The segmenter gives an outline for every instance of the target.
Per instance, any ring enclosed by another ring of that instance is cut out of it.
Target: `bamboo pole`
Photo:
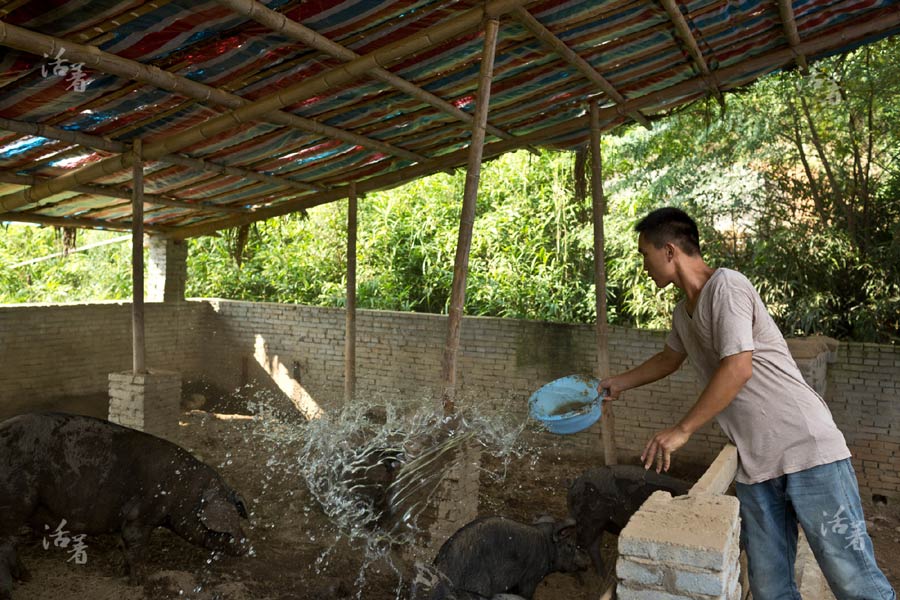
[[[684,43],[689,54],[705,79],[710,90],[724,107],[724,101],[719,81],[711,71],[685,18],[675,0],[660,0],[670,19],[678,35]]]
[[[144,234],[143,221],[143,174],[142,143],[139,138],[133,141],[133,170],[132,237],[132,267],[133,289],[132,316],[133,348],[133,373],[138,374],[146,372],[145,359],[144,284],[143,239]]]
[[[157,87],[193,99],[212,102],[233,109],[246,105],[252,102],[237,95],[169,72],[152,65],[147,65],[109,53],[104,52],[93,46],[85,45],[34,32],[11,24],[0,22],[0,44],[38,55],[57,55],[61,50],[66,58],[74,62],[80,62],[97,70]],[[270,114],[260,115],[270,122],[329,137],[415,161],[426,160],[423,156],[392,145],[359,135],[306,118],[273,109]]]
[[[476,204],[485,135],[485,127],[489,111],[491,82],[500,22],[495,18],[487,18],[484,27],[484,45],[482,53],[472,139],[469,147],[467,170],[456,253],[448,319],[448,331],[442,364],[442,405],[445,416],[455,413],[456,366],[465,296],[468,263],[476,210]]]
[[[359,54],[333,41],[300,23],[286,18],[283,14],[270,9],[256,0],[217,0],[217,2],[230,8],[236,12],[248,17],[272,30],[336,58],[346,61],[350,61],[359,58]],[[373,78],[388,84],[412,97],[425,103],[469,125],[474,124],[474,117],[443,99],[382,68],[375,68],[368,74]],[[512,135],[487,123],[487,132],[502,139],[515,139]]]
[[[103,137],[63,129],[43,124],[38,124],[13,120],[0,117],[0,129],[77,144],[82,146],[119,154],[128,152],[128,146],[123,143]],[[305,191],[324,191],[329,188],[318,185],[295,181],[281,177],[269,175],[237,167],[226,166],[213,162],[177,154],[169,154],[159,157],[159,161],[204,171],[233,176]]]
[[[792,48],[796,48],[800,43],[800,39],[791,0],[778,0],[778,8],[784,31],[789,43]],[[806,56],[798,52],[796,58],[796,62],[802,73],[806,76],[809,72]]]
[[[485,14],[496,15],[507,11],[528,0],[488,0],[484,6],[477,6],[454,18],[414,35],[382,47],[334,69],[309,78],[263,98],[153,143],[144,148],[144,160],[156,160],[162,156],[203,141],[274,111],[355,80],[375,68],[385,65],[453,38],[478,25]],[[18,192],[16,197],[0,208],[10,210],[29,204],[68,189],[72,186],[87,183],[101,177],[128,169],[132,163],[131,154],[122,154],[80,168],[36,187]],[[0,40],[4,37],[4,27],[0,22]]]
[[[592,179],[591,177],[594,254],[595,301],[596,313],[597,375],[601,378],[610,376],[609,353],[608,317],[606,294],[607,288],[606,281],[604,215],[606,211],[606,201],[602,185],[601,131],[599,113],[599,107],[596,102],[590,102],[590,138]],[[605,402],[602,410],[601,431],[605,465],[617,465],[614,412],[611,402]]]
[[[617,104],[625,103],[625,99],[605,77],[594,69],[589,63],[570,48],[535,18],[532,14],[522,7],[517,7],[512,14],[543,43],[559,55],[564,61],[578,69],[586,78],[598,87],[611,99]],[[647,117],[638,111],[628,111],[628,116],[648,129],[653,129]]]
[[[345,402],[349,403],[353,401],[355,395],[356,379],[356,302],[357,232],[357,199],[355,182],[351,182],[349,186],[347,228],[347,279],[346,302],[345,365]]]
[[[131,221],[119,223],[74,217],[54,217],[28,213],[10,212],[0,214],[0,221],[18,222],[61,227],[78,227],[91,229],[103,229],[132,232]],[[144,225],[145,231],[157,233],[171,237],[176,233],[172,227]]]
[[[741,79],[731,85],[737,87],[768,72],[781,68],[794,60],[797,52],[812,55],[829,50],[835,42],[850,43],[900,26],[900,13],[894,12],[847,28],[840,32],[806,40],[794,49],[784,49],[757,56],[750,60],[717,70],[718,77],[722,80],[738,77],[745,73],[759,73],[751,78]],[[173,235],[183,238],[206,235],[220,229],[281,215],[341,199],[346,197],[347,187],[341,187],[293,202],[286,202],[274,207],[259,210],[251,217],[230,218],[216,222],[207,222],[182,228]],[[623,104],[600,109],[600,121],[610,121],[629,111],[664,105],[671,108],[692,100],[696,94],[705,92],[708,88],[706,80],[698,76],[661,91],[626,100]],[[385,175],[369,178],[357,184],[359,194],[396,186],[414,179],[453,168],[465,163],[469,150],[461,149],[425,164],[417,164]],[[514,140],[501,140],[484,146],[484,157],[494,157],[510,151],[575,132],[589,130],[589,115],[521,135]]]
[[[188,202],[154,194],[143,194],[144,203],[167,207],[182,208],[196,211],[229,213],[230,214],[245,214],[253,211],[250,209],[236,207],[212,205],[201,202]],[[120,199],[129,199],[133,198],[133,192],[124,188],[109,186],[95,185],[91,186],[76,186],[71,190],[80,193]],[[29,176],[21,175],[0,170],[0,182],[13,184],[33,186],[45,181],[46,177]]]

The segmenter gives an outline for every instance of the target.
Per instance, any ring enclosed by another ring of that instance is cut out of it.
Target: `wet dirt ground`
[[[190,598],[198,600],[261,600],[361,598],[367,600],[406,599],[410,570],[398,553],[393,564],[383,559],[365,566],[362,548],[337,531],[295,471],[284,467],[297,456],[298,448],[290,443],[266,444],[253,431],[260,423],[245,414],[226,413],[222,406],[183,413],[176,441],[219,471],[243,496],[251,512],[248,530],[254,545],[252,557],[223,557],[194,546],[165,529],[155,530],[144,564],[147,576],[142,585],[132,586],[124,576],[122,556],[116,536],[96,536],[85,538],[84,564],[77,564],[71,548],[43,547],[44,536],[32,532],[19,547],[21,559],[32,575],[31,582],[16,584],[12,600],[57,600],[89,598],[99,600]],[[545,451],[538,454],[527,453],[507,464],[505,479],[483,476],[479,494],[479,515],[497,514],[527,522],[543,514],[565,517],[567,483],[594,464]],[[869,531],[876,546],[876,556],[895,588],[900,589],[900,503],[874,503],[867,497],[865,503]],[[534,597],[538,600],[595,600],[606,586],[602,578],[592,573],[577,574],[554,574],[544,580]],[[702,466],[675,466],[675,475],[692,481],[702,472]],[[485,474],[504,471],[499,460],[485,456],[482,463]],[[607,536],[604,541],[607,558],[614,559],[616,537]]]

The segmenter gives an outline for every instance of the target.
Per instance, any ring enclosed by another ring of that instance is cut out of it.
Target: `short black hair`
[[[686,213],[680,209],[673,207],[664,207],[652,211],[639,221],[634,228],[636,232],[644,234],[645,238],[657,248],[661,248],[665,243],[672,242],[688,255],[693,256],[700,253],[699,232],[695,221]]]

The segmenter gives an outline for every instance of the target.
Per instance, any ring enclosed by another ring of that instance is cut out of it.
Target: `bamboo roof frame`
[[[0,118],[0,130],[7,130],[19,133],[67,142],[116,154],[127,152],[127,145],[113,140],[76,131],[65,130],[47,125],[42,125]],[[169,154],[159,157],[159,161],[213,173],[223,174],[303,191],[327,191],[327,187],[300,182],[280,177],[276,177],[253,171],[177,154]]]
[[[470,10],[451,21],[435,27],[421,35],[390,44],[332,70],[295,84],[277,94],[246,104],[164,140],[148,144],[144,150],[144,159],[150,161],[208,139],[213,136],[316,94],[325,92],[331,87],[347,83],[382,65],[395,61],[416,51],[423,50],[478,26],[484,14],[501,14],[527,0],[489,0],[484,7]],[[80,184],[130,168],[134,160],[132,153],[124,153],[117,156],[102,160],[55,179],[4,197],[1,207],[8,211],[31,204]],[[4,28],[0,26],[0,43],[5,43]]]
[[[774,25],[781,28],[779,39],[760,37],[752,7],[736,18],[748,32],[739,40],[769,39],[770,49],[738,59],[722,59],[704,32],[715,31],[716,40],[728,33],[726,25],[712,23],[717,9],[705,5],[692,13],[675,0],[658,0],[666,15],[650,2],[612,0],[560,19],[553,2],[537,0],[491,0],[461,13],[440,3],[434,19],[412,34],[357,49],[290,16],[292,3],[281,14],[254,0],[207,0],[209,6],[220,5],[221,19],[249,19],[274,33],[305,46],[300,50],[284,46],[278,51],[288,58],[240,80],[241,89],[175,73],[191,64],[192,57],[175,53],[158,67],[142,58],[129,58],[96,46],[109,43],[123,23],[137,22],[163,7],[185,10],[170,1],[140,3],[126,13],[111,13],[93,27],[59,37],[0,20],[0,44],[51,57],[59,52],[96,70],[137,82],[77,104],[89,113],[153,88],[171,94],[160,108],[95,132],[70,125],[71,113],[50,113],[43,119],[9,117],[2,109],[3,94],[10,92],[0,78],[0,141],[5,130],[22,137],[5,137],[8,144],[28,146],[33,138],[60,141],[26,163],[0,158],[0,219],[79,227],[122,228],[125,188],[119,183],[125,180],[134,162],[130,138],[149,128],[178,122],[176,133],[143,137],[143,164],[162,162],[173,166],[148,171],[144,178],[161,181],[165,194],[146,194],[147,228],[175,238],[193,237],[346,198],[351,180],[360,195],[466,165],[471,138],[459,126],[473,126],[472,101],[474,84],[442,82],[460,78],[478,58],[461,54],[459,66],[414,80],[408,67],[478,38],[485,18],[502,18],[500,32],[516,22],[514,54],[498,56],[497,103],[502,108],[487,117],[485,159],[516,149],[547,145],[586,144],[590,125],[583,107],[596,103],[604,132],[631,119],[648,128],[652,119],[679,105],[712,94],[722,102],[722,94],[774,70],[796,64],[804,70],[810,59],[899,31],[897,0],[877,0],[878,18],[834,19],[839,26],[824,27],[818,13],[811,29],[809,2],[797,16],[789,0],[779,0]],[[505,97],[512,73],[537,73],[534,78],[569,68],[568,81],[545,86],[553,95],[576,89],[583,102],[520,102]],[[397,116],[360,127],[364,117],[342,118],[345,101],[335,98],[336,108],[321,112],[315,103],[339,90],[358,90],[377,101],[381,97],[397,103]],[[598,62],[597,50],[584,42],[635,8],[650,11],[632,19],[619,35],[611,25],[602,52],[620,52],[618,44],[633,44],[636,51],[604,62],[602,74],[584,56]],[[327,60],[306,77],[249,100],[241,90],[308,67],[309,58],[293,59],[290,51],[314,59],[317,51]],[[663,35],[681,40],[685,57],[668,64],[649,43]],[[525,72],[514,62],[542,45],[550,51]],[[403,128],[407,118],[417,120],[428,141],[403,145],[413,139]],[[278,145],[273,157],[240,158],[262,142]],[[679,65],[693,65],[695,73],[681,78],[668,74]],[[336,156],[323,162],[296,162],[292,156]],[[33,0],[24,0],[5,6],[9,17]],[[673,80],[650,90],[642,86],[644,79]],[[319,137],[288,137],[292,130]],[[837,15],[842,7],[830,4],[828,10]],[[261,123],[273,123],[260,135]]]
[[[276,32],[281,33],[305,44],[344,61],[349,61],[359,58],[359,54],[294,21],[254,0],[216,0],[239,13],[243,14]],[[474,117],[443,99],[415,85],[383,68],[379,67],[372,70],[369,75],[386,83],[410,95],[471,126],[474,122]],[[497,137],[504,139],[513,139],[514,136],[488,123],[486,127],[488,132]]]
[[[685,44],[689,54],[707,83],[710,90],[721,104],[724,104],[720,83],[711,71],[695,38],[691,31],[690,27],[675,0],[660,0],[660,1],[673,24],[676,32]]]
[[[415,165],[397,172],[356,183],[357,193],[362,194],[388,188],[441,171],[452,165],[464,163],[467,151],[463,148],[445,156],[434,164]],[[664,92],[627,100],[623,104],[600,108],[598,115],[602,122],[616,117],[624,111],[641,109],[653,104],[704,92],[707,88],[707,81],[701,76],[697,76],[669,88]],[[587,114],[567,122],[518,137],[516,141],[502,140],[486,144],[484,148],[484,159],[492,158],[544,139],[562,136],[589,128],[589,119]],[[792,62],[796,56],[795,49],[782,49],[758,56],[748,62],[721,69],[720,73],[728,77],[748,70],[771,72]],[[275,217],[345,198],[348,191],[340,186],[332,190],[279,206],[259,210],[253,220]],[[174,235],[180,239],[211,234],[216,230],[243,225],[250,221],[237,217],[225,219],[217,223],[200,224],[179,229]],[[886,19],[885,23],[862,23],[844,30],[843,35],[848,39],[860,39],[885,26],[892,27],[900,26],[900,11]],[[831,41],[820,38],[811,38],[800,43],[796,50],[809,55],[819,51]]]
[[[524,8],[519,7],[513,11],[513,15],[539,39],[560,56],[564,60],[578,69],[582,74],[599,88],[617,104],[625,103],[625,98],[598,72],[584,59],[573,51]],[[628,116],[648,129],[652,128],[648,119],[638,111],[628,111]]]
[[[54,56],[62,49],[66,55],[77,61],[93,67],[98,70],[157,87],[191,98],[205,100],[233,109],[251,103],[240,96],[179,76],[174,75],[155,66],[148,66],[101,51],[95,47],[82,45],[26,30],[22,28],[0,22],[0,44],[20,50]],[[391,145],[285,112],[274,111],[263,116],[265,120],[281,125],[292,127],[308,132],[339,139],[419,162],[426,160],[423,156]]]

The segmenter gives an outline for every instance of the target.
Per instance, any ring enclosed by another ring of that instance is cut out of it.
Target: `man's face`
[[[644,269],[653,280],[658,287],[663,288],[672,283],[673,279],[674,271],[671,260],[672,252],[671,244],[665,244],[660,248],[656,248],[652,243],[645,239],[643,232],[639,237],[638,244],[638,250],[643,258],[643,265]]]

